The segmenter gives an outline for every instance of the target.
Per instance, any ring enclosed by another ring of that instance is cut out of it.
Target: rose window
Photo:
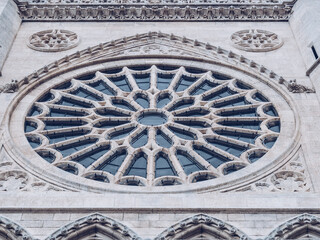
[[[140,186],[178,185],[188,182],[193,183],[220,177],[237,171],[257,161],[264,156],[275,143],[280,133],[280,120],[274,106],[262,93],[243,81],[221,73],[188,67],[160,65],[122,67],[109,69],[75,77],[57,85],[46,91],[34,103],[28,112],[25,124],[25,135],[33,149],[46,161],[70,173],[101,182]]]

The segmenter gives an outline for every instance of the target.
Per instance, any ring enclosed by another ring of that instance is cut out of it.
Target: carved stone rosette
[[[293,157],[289,162],[279,169],[272,174],[265,178],[246,187],[236,191],[244,192],[248,191],[259,192],[308,192],[312,191],[310,180],[307,172],[304,159],[302,153],[298,152],[298,154]]]
[[[234,47],[244,51],[253,52],[266,52],[275,50],[279,48],[283,45],[283,42],[277,34],[268,31],[256,29],[250,29],[248,30],[244,30],[236,32],[231,35],[231,40],[233,44]]]
[[[32,34],[29,38],[28,46],[32,49],[37,51],[48,52],[54,52],[63,51],[76,47],[79,43],[79,37],[76,33],[66,30],[56,29],[52,29],[54,30],[48,30],[42,31]]]

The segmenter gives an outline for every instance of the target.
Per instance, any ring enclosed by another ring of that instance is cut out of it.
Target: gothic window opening
[[[263,93],[243,81],[223,73],[198,68],[164,64],[153,65],[135,65],[106,69],[73,77],[43,93],[32,105],[25,120],[25,134],[30,144],[38,154],[48,162],[70,173],[83,176],[89,179],[105,183],[115,182],[122,184],[138,186],[153,185],[173,185],[180,184],[189,176],[192,182],[199,182],[231,174],[257,161],[267,153],[276,142],[281,131],[280,117],[276,108]]]

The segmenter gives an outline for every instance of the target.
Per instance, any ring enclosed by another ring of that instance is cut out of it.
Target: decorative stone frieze
[[[58,187],[52,185],[43,181],[36,177],[35,177],[20,167],[9,155],[3,144],[0,141],[0,191],[31,191],[39,192],[40,191],[65,191]],[[0,139],[2,137],[0,134]]]
[[[320,237],[320,218],[307,213],[296,217],[284,223],[271,232],[265,239],[266,240],[271,240],[294,239],[319,239]]]
[[[231,39],[232,42],[234,47],[238,48],[238,49],[250,52],[266,52],[278,49],[279,48],[283,45],[283,42],[280,37],[276,34],[265,30],[254,29],[250,29],[248,30],[244,30],[236,32],[232,34]]]
[[[102,215],[98,213],[95,213],[77,220],[67,225],[62,227],[45,239],[48,240],[52,240],[75,239],[80,240],[103,239],[126,240],[141,240],[141,238],[133,231],[126,226],[121,223],[117,221]]]
[[[146,0],[141,2],[133,1],[119,1],[115,0],[107,3],[99,1],[82,1],[70,3],[66,1],[53,1],[40,2],[36,1],[22,2],[18,4],[21,16],[24,21],[113,21],[251,21],[255,20],[266,21],[287,21],[290,15],[294,0],[288,1],[279,1],[275,2],[271,1],[248,1],[242,2],[228,1],[223,3],[215,0],[206,3],[194,1],[160,1]]]
[[[236,0],[208,0],[207,3],[214,4],[233,4],[237,5],[250,4],[265,5],[265,4],[269,5],[286,4],[291,4],[295,1],[291,0],[240,0],[242,1]],[[148,4],[165,3],[169,4],[177,3],[184,4],[197,3],[199,4],[204,2],[200,0],[178,0],[174,1],[166,0],[139,0],[141,1],[133,0],[109,0],[108,3],[119,4],[124,3],[135,4],[139,3],[144,4]],[[43,4],[72,4],[102,4],[106,1],[98,0],[42,0],[41,2],[38,0],[27,0],[23,1],[19,1],[22,3],[23,2]]]
[[[48,30],[42,31],[32,34],[29,38],[28,46],[32,49],[39,51],[48,52],[55,52],[67,50],[73,48],[77,46],[79,42],[79,38],[77,34],[73,32],[66,30],[58,29],[54,29],[52,30]]]
[[[183,220],[168,228],[156,237],[155,240],[185,239],[225,239],[246,240],[250,238],[247,235],[238,229],[227,223],[221,220],[212,217],[205,214],[198,214]]]

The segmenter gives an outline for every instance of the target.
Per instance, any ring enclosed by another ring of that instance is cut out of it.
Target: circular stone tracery
[[[190,182],[199,182],[235,172],[256,161],[265,155],[277,140],[280,130],[280,120],[274,106],[266,97],[251,86],[237,79],[206,70],[165,65],[135,66],[104,70],[74,78],[52,88],[35,102],[26,117],[25,130],[28,141],[38,154],[47,161],[68,172],[101,182],[115,182],[122,184],[142,186],[148,184],[157,185],[174,185],[184,183],[186,178]]]
[[[231,40],[233,43],[234,47],[235,47],[241,50],[252,52],[266,52],[275,50],[279,48],[283,45],[283,42],[281,38],[276,34],[272,32],[264,30],[256,29],[250,29],[246,30],[243,30],[236,32],[231,35]]]

